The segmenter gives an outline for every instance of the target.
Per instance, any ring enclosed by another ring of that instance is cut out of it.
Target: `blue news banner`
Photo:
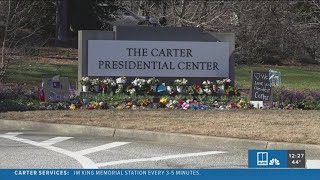
[[[298,180],[306,179],[311,180],[320,180],[320,169],[6,169],[2,169],[0,172],[0,180],[36,180],[44,179],[48,180],[55,179],[64,180],[99,179],[128,179],[132,180],[137,179],[164,179],[168,180],[172,179],[176,180],[179,179],[183,180],[196,179],[211,179],[209,180],[218,179],[226,180],[230,179],[245,180],[271,180],[283,179]]]
[[[189,180],[194,179],[221,179],[226,180],[230,179],[243,180],[257,180],[255,179],[264,180],[282,180],[286,179],[295,180],[300,180],[304,179],[311,180],[320,180],[320,169],[305,169],[306,162],[305,160],[305,150],[248,150],[248,169],[0,169],[0,180],[26,180],[30,179],[34,180],[41,179],[57,179],[61,180],[84,179],[128,179],[132,180],[137,179],[164,179],[168,180],[173,179]]]

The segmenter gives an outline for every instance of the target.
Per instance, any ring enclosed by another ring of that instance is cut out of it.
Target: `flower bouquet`
[[[106,78],[103,80],[102,81],[101,83],[103,94],[107,88],[108,93],[109,92],[111,92],[113,87],[116,87],[117,84],[116,83],[112,78]]]
[[[203,90],[206,94],[211,95],[212,94],[212,90],[208,87],[206,88],[203,89]]]
[[[192,86],[188,86],[186,89],[186,93],[190,94],[190,95],[194,94],[194,88]]]
[[[188,80],[184,78],[180,79],[178,79],[174,80],[174,85],[176,86],[177,90],[177,92],[182,93],[183,91],[183,87],[187,85]]]
[[[166,106],[168,99],[167,97],[161,97],[159,103],[160,107],[166,107]]]
[[[193,88],[196,93],[200,95],[203,94],[203,90],[201,86],[202,85],[194,85],[194,87]]]
[[[174,90],[172,86],[166,86],[166,89],[169,94],[173,94],[174,92]]]
[[[228,89],[230,87],[231,79],[225,79],[223,80],[224,82],[225,89]]]
[[[136,89],[136,91],[140,91],[141,92],[146,90],[147,88],[146,81],[145,79],[135,78],[136,79],[131,82],[131,83]]]
[[[147,84],[150,86],[150,90],[154,92],[156,92],[158,84],[159,84],[159,80],[153,77],[154,78],[150,78],[147,80]]]
[[[116,79],[116,84],[125,84],[127,80],[127,78],[123,76],[124,77],[120,77]]]
[[[116,88],[116,93],[119,93],[123,91],[124,84],[126,83],[127,79],[126,77],[120,77],[116,79],[116,83],[118,86],[117,90]]]
[[[126,91],[131,95],[135,94],[136,92],[136,88],[135,88],[131,85],[127,87]]]
[[[214,84],[213,86],[212,93],[215,95],[223,95],[225,92],[223,88],[223,87],[220,86],[220,88],[218,85]]]
[[[203,86],[203,90],[206,94],[211,95],[212,93],[212,85],[213,83],[211,81],[207,80],[205,81],[203,81],[202,86]]]
[[[209,88],[213,83],[211,81],[207,80],[205,82],[204,80],[202,84],[204,88]]]
[[[90,84],[91,84],[89,77],[82,77],[80,80],[80,85],[81,83],[83,92],[88,92]]]
[[[92,79],[91,81],[91,85],[95,88],[94,89],[95,92],[99,92],[100,85],[100,81],[99,78],[95,78],[97,79]]]
[[[217,80],[216,83],[220,89],[224,90],[228,88],[230,86],[231,80],[229,79],[224,79],[222,80]]]

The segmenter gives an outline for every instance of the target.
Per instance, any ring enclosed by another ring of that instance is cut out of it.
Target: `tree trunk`
[[[64,42],[68,41],[68,0],[56,0],[56,45],[59,41]]]
[[[167,12],[166,11],[167,7],[167,3],[166,0],[163,0],[163,2],[162,6],[163,4],[162,9],[162,15],[165,16],[166,16]]]
[[[144,14],[144,1],[142,0],[139,1],[138,15],[142,16],[141,15],[143,16]]]
[[[5,57],[5,52],[6,40],[8,28],[10,15],[11,11],[11,0],[9,0],[8,3],[8,11],[5,24],[4,33],[2,42],[1,57],[1,65],[0,69],[4,69],[5,67],[5,61],[4,63]]]

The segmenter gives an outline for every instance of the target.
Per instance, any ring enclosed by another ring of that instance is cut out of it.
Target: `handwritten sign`
[[[44,92],[45,100],[47,102],[66,102],[70,101],[69,90],[70,83],[68,77],[54,77],[52,78],[44,78],[42,87]]]
[[[272,88],[271,83],[269,79],[269,71],[253,71],[252,73],[252,77],[251,98],[252,101],[262,101],[266,102],[271,100],[272,92]]]

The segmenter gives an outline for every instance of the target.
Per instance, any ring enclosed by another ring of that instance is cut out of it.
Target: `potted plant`
[[[91,85],[94,87],[94,91],[97,92],[99,92],[100,85],[100,81],[97,77],[96,79],[92,79],[91,81]]]
[[[115,79],[109,78],[105,78],[102,82],[102,90],[104,94],[106,89],[108,91],[106,92],[111,92],[112,90],[112,88],[116,87],[117,84],[116,83],[114,80]]]
[[[154,78],[150,78],[147,80],[147,84],[149,84],[150,88],[150,89],[152,92],[156,92],[158,84],[159,84],[159,80],[153,77]]]
[[[83,77],[80,79],[80,83],[82,86],[82,91],[84,92],[88,92],[89,91],[90,81],[89,77]]]
[[[116,83],[118,86],[117,90],[116,88],[116,93],[120,93],[123,92],[124,84],[126,83],[127,79],[126,77],[120,77],[116,79]]]
[[[220,89],[224,90],[224,80],[217,80],[216,82],[216,86]]]
[[[231,80],[229,79],[225,79],[221,80],[217,80],[216,83],[220,89],[225,90],[230,86]]]
[[[177,90],[178,93],[182,93],[183,91],[183,87],[186,86],[186,85],[188,81],[187,79],[183,78],[182,79],[178,79],[174,80],[174,86],[176,86]]]
[[[170,94],[172,94],[174,91],[173,87],[171,86],[166,86],[167,92]]]
[[[136,91],[140,91],[141,92],[146,90],[146,81],[145,79],[135,78],[131,83],[136,90]]]
[[[201,86],[202,85],[196,84],[198,85],[194,85],[193,88],[195,92],[199,95],[203,94],[203,90]]]
[[[212,93],[212,82],[208,80],[204,81],[203,80],[202,87],[203,85],[203,90],[206,94],[211,95]]]

